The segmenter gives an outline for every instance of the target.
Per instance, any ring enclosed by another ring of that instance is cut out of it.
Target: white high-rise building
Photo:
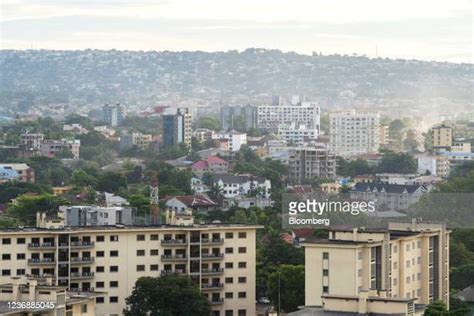
[[[293,123],[297,126],[303,125],[308,129],[315,129],[317,134],[319,134],[320,124],[320,107],[314,102],[305,102],[295,105],[280,105],[276,106],[268,105],[259,106],[257,113],[257,124],[259,128],[271,130],[277,130],[280,125],[285,124],[291,124]]]
[[[369,153],[377,153],[380,143],[379,139],[380,135],[380,117],[378,113],[374,112],[359,111],[353,110],[335,112],[330,114],[330,142],[332,150],[337,156],[348,157]]]

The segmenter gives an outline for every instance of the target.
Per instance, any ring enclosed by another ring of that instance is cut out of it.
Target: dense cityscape
[[[474,85],[472,1],[285,0],[159,0],[3,0],[0,9],[0,287],[0,316],[474,316]]]

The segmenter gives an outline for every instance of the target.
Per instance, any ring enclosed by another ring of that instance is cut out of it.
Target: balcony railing
[[[55,248],[55,244],[53,243],[29,243],[28,246],[28,248],[33,249],[53,249]]]
[[[165,254],[161,256],[162,261],[172,261],[187,260],[187,256],[184,254],[166,255]]]
[[[95,243],[96,242],[90,241],[72,241],[70,244],[72,249],[73,248],[90,248],[94,247]]]
[[[162,239],[161,242],[162,245],[171,246],[178,246],[187,245],[188,243],[186,239]]]
[[[223,283],[214,284],[211,283],[207,284],[202,284],[201,286],[202,290],[206,290],[221,289],[225,286],[224,285]]]
[[[210,260],[223,259],[224,255],[223,253],[205,253],[201,255],[203,261],[204,260]]]
[[[55,259],[53,258],[45,258],[41,259],[37,258],[30,258],[32,259],[28,259],[28,264],[40,265],[49,264],[53,264],[55,263]]]
[[[223,273],[224,269],[222,268],[214,268],[212,269],[203,269],[201,270],[201,274],[207,274],[205,275],[214,274],[219,274]]]
[[[209,300],[209,303],[212,305],[219,305],[223,304],[224,300],[224,298],[220,298],[218,299],[213,299]]]
[[[161,273],[162,276],[166,275],[179,274],[185,274],[185,270],[181,269],[176,269],[174,270],[162,270]]]
[[[80,292],[94,292],[95,289],[92,287],[88,287],[90,288],[72,288],[68,291],[77,293]]]
[[[203,238],[201,242],[203,243],[201,244],[223,244],[224,240],[223,238],[212,239],[204,238]]]
[[[93,263],[95,258],[93,257],[72,257],[70,261],[71,261],[72,264],[78,263],[76,264],[89,263]]]
[[[82,272],[84,273],[77,272],[73,272],[75,273],[71,273],[70,276],[71,279],[90,279],[94,277],[94,272]]]
[[[52,278],[56,277],[52,274],[31,274],[27,275],[27,278],[43,280],[48,278]]]

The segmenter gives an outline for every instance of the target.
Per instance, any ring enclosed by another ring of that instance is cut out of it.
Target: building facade
[[[333,152],[337,155],[343,157],[349,157],[364,154],[378,152],[380,144],[380,121],[379,114],[374,112],[365,112],[353,110],[336,112],[330,114],[330,142]]]
[[[320,126],[320,108],[316,103],[310,102],[304,102],[296,105],[280,105],[276,106],[268,105],[263,105],[258,107],[257,118],[257,126],[262,129],[277,131],[279,126],[282,124],[289,124],[293,123],[299,126],[303,125],[308,129],[317,130],[319,134]]]
[[[307,240],[303,245],[305,249],[305,279],[305,306],[322,306],[323,298],[329,296],[343,296],[360,297],[363,291],[376,291],[376,296],[397,299],[413,299],[416,304],[428,304],[439,299],[449,305],[449,232],[443,224],[407,222],[389,223],[388,230],[366,230],[362,229],[344,230],[329,230],[329,239],[315,239]]]
[[[229,132],[225,132],[213,133],[211,137],[214,140],[220,141],[224,141],[225,144],[226,142],[226,147],[228,151],[235,152],[239,151],[242,146],[243,145],[247,144],[247,134],[233,131]]]
[[[35,151],[40,149],[41,145],[44,140],[44,134],[40,133],[24,133],[20,135],[20,142],[23,147],[28,150],[31,150]]]
[[[37,279],[52,278],[55,285],[64,286],[70,291],[103,292],[96,301],[96,316],[119,316],[126,306],[125,300],[132,292],[136,279],[145,276],[159,277],[163,275],[175,273],[189,276],[197,284],[212,306],[213,316],[223,315],[256,315],[255,307],[256,231],[259,226],[212,224],[212,225],[137,227],[127,226],[113,227],[90,227],[59,229],[0,229],[1,254],[0,269],[0,284],[7,284],[12,276],[29,276]]]
[[[177,146],[182,143],[189,147],[191,146],[192,130],[192,125],[191,127],[192,120],[191,115],[186,107],[181,109],[177,109],[175,114],[171,114],[163,115],[163,146]]]
[[[0,181],[5,180],[9,181],[10,180],[16,180],[20,182],[29,183],[35,183],[35,174],[34,169],[23,163],[0,163],[0,172],[5,172],[12,171],[14,172],[9,174],[13,176],[11,177],[3,178],[0,174]]]
[[[257,126],[257,107],[249,105],[245,106],[232,106],[226,105],[221,107],[220,112],[220,121],[222,130],[227,131],[233,130],[238,128],[246,130],[258,127]],[[244,124],[244,126],[240,125]]]
[[[306,179],[320,178],[329,179],[335,179],[336,175],[336,157],[330,150],[330,149],[324,146],[317,147],[307,147],[291,148],[289,151],[289,158],[288,162],[289,180],[293,183],[301,183]]]
[[[124,105],[120,105],[120,103],[118,103],[114,105],[105,104],[102,109],[102,121],[106,122],[108,125],[114,127],[119,125],[122,123],[126,116],[126,109]]]
[[[445,124],[439,124],[441,125],[434,126],[432,129],[432,142],[433,150],[438,151],[450,151],[451,147],[453,143],[453,127],[449,125]]]
[[[152,135],[150,134],[144,134],[137,132],[129,134],[124,134],[120,136],[120,140],[119,145],[122,150],[130,148],[132,148],[134,145],[143,150],[149,147],[151,142],[152,142]]]
[[[80,151],[80,140],[76,139],[68,140],[70,139],[63,139],[61,140],[47,140],[42,143],[41,148],[41,155],[49,157],[55,157],[56,154],[66,150],[70,151],[74,159],[78,159]]]
[[[297,126],[293,123],[291,124],[283,124],[279,125],[278,130],[278,136],[282,139],[286,141],[289,145],[298,146],[302,146],[306,143],[317,138],[318,136],[318,129],[309,129],[302,125]]]

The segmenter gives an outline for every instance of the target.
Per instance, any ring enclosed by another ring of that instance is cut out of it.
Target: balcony
[[[54,243],[29,243],[28,246],[29,249],[39,250],[44,249],[55,249],[55,247],[56,247]]]
[[[176,274],[181,275],[186,273],[185,270],[180,269],[176,269],[174,270],[162,270],[160,274],[162,275],[160,276],[171,275]]]
[[[27,274],[27,278],[37,280],[45,280],[49,278],[54,278],[56,277],[52,274],[29,274],[28,276]]]
[[[215,239],[211,239],[203,238],[201,241],[202,244],[219,245],[224,243],[224,239],[222,238]]]
[[[89,264],[93,263],[95,258],[93,257],[72,257],[70,261],[71,261],[71,264]]]
[[[202,284],[201,286],[201,290],[204,291],[221,290],[224,286],[224,284],[222,283],[214,284],[211,283],[207,284]]]
[[[224,298],[218,298],[220,299],[210,300],[209,301],[210,305],[222,305],[224,302]]]
[[[224,254],[222,253],[203,253],[201,256],[202,260],[221,260],[224,258]]]
[[[73,248],[93,248],[95,244],[95,242],[91,241],[74,241],[70,243],[72,249]]]
[[[54,258],[45,258],[41,259],[37,258],[30,258],[32,259],[28,259],[28,264],[33,265],[44,265],[55,264],[55,262],[56,262]]]
[[[94,292],[95,289],[92,287],[88,287],[90,288],[73,288],[69,289],[69,292],[79,293],[82,292],[86,293],[90,292]]]
[[[216,268],[212,269],[202,269],[201,272],[202,275],[211,275],[222,274],[224,270],[223,268]]]
[[[162,239],[161,241],[161,245],[164,246],[187,246],[188,244],[187,240],[185,239]]]
[[[183,254],[178,254],[174,255],[161,255],[161,260],[164,261],[180,261],[187,260],[187,256]]]
[[[84,273],[77,272],[73,272],[75,273],[70,273],[70,276],[71,280],[86,279],[90,279],[94,278],[94,272],[82,272]]]

